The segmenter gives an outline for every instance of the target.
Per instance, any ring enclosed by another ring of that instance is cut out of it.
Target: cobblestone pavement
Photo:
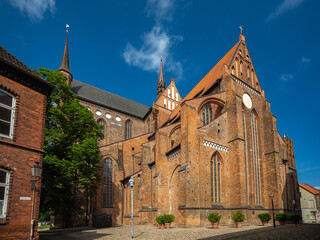
[[[204,240],[215,239],[219,240],[226,239],[293,239],[320,240],[320,225],[315,225],[301,224],[299,225],[295,225],[277,226],[276,230],[272,226],[264,227],[255,225],[245,226],[239,229],[232,226],[220,226],[219,229],[215,229],[203,227],[199,228],[182,228],[160,229],[156,227],[147,225],[138,225],[134,227],[134,239],[146,239],[150,240],[155,239],[202,239]],[[121,239],[131,239],[131,226],[120,226],[116,227],[99,229],[79,229],[73,232],[60,232],[44,231],[40,232],[40,240],[95,240],[114,239],[112,240]]]

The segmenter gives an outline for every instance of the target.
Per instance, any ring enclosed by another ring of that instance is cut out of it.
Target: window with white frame
[[[14,112],[15,104],[15,98],[11,95],[4,91],[0,89],[0,136],[12,137],[13,133]]]
[[[8,199],[9,181],[9,171],[3,170],[5,169],[0,169],[0,218],[4,218],[6,215],[7,203]]]

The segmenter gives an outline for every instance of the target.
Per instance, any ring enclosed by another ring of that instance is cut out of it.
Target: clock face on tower
[[[249,109],[253,108],[252,107],[252,101],[250,96],[246,93],[244,93],[242,97],[243,102],[245,106]]]

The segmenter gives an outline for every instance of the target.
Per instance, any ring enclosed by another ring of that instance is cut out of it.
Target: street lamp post
[[[275,229],[276,227],[275,221],[274,208],[274,204],[273,203],[274,195],[272,194],[271,193],[270,198],[272,202],[272,206],[273,218],[273,223]]]
[[[133,219],[134,221],[133,214],[133,192],[134,180],[132,178],[129,180],[129,184],[131,188],[131,238],[134,238],[133,233]]]
[[[35,185],[37,180],[35,179],[31,179],[31,189],[33,193],[32,203],[31,218],[31,227],[30,240],[33,240],[34,230],[34,209],[35,193],[36,187]],[[35,162],[37,163],[33,166],[31,168],[32,177],[35,178],[37,178],[41,176],[41,173],[42,169],[38,162]]]

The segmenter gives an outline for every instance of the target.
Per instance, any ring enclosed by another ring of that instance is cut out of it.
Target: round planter
[[[219,222],[212,222],[212,228],[214,229],[218,229],[219,227]]]
[[[166,229],[170,229],[171,225],[171,223],[165,223],[165,227]]]
[[[165,225],[163,224],[159,224],[160,228],[163,229],[165,228]]]
[[[235,224],[237,228],[242,228],[242,222],[236,222]]]
[[[262,221],[262,225],[264,226],[268,226],[268,221]]]

